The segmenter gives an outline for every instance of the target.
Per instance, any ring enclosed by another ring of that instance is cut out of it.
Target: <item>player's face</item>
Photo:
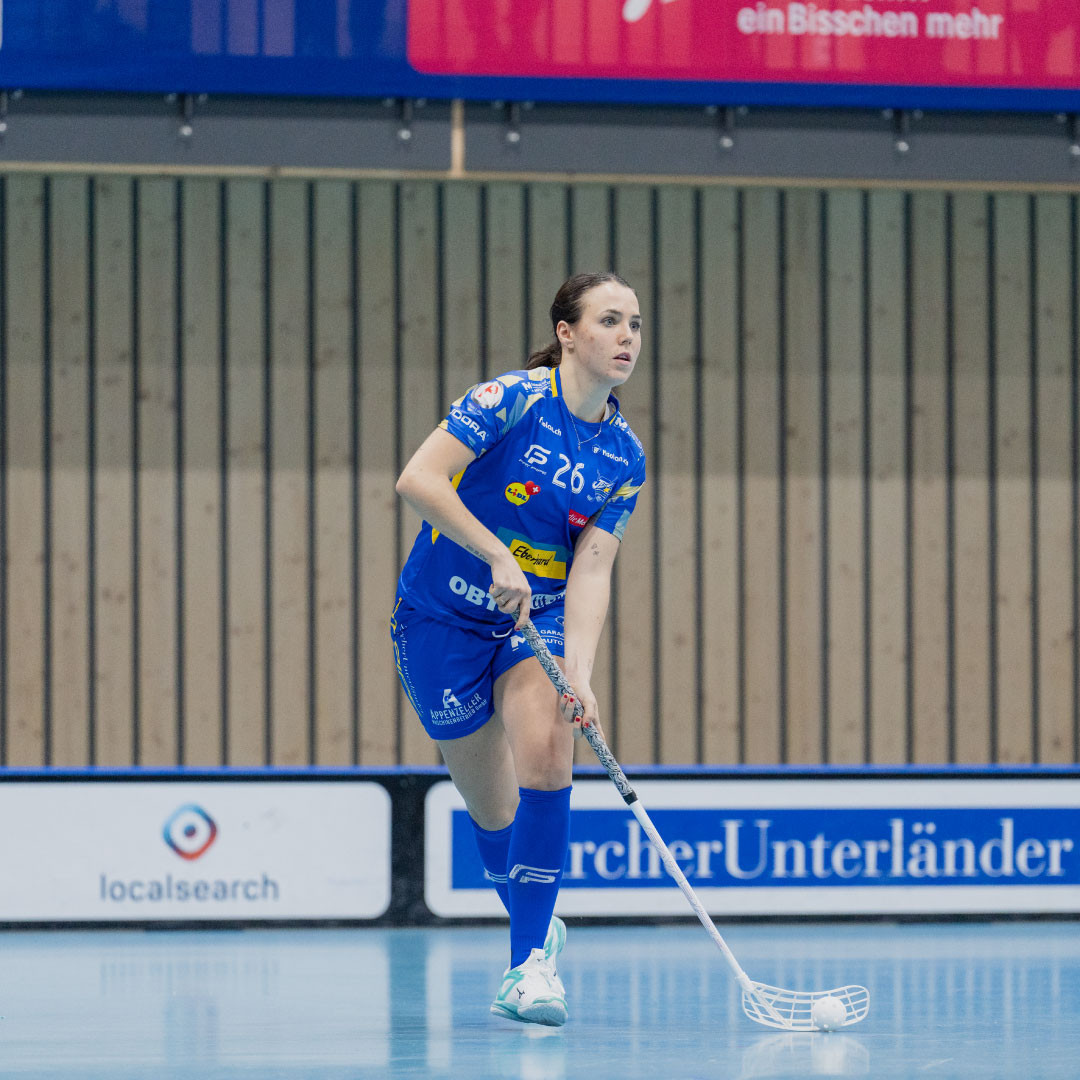
[[[564,345],[572,344],[571,354],[590,376],[614,386],[623,383],[632,373],[641,348],[641,318],[636,295],[632,289],[615,282],[604,282],[582,295],[582,318],[572,327],[560,323],[567,330],[559,335]]]

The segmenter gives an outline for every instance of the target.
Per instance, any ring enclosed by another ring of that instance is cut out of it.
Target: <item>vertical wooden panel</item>
[[[388,182],[361,183],[358,190],[359,246],[358,330],[360,342],[359,399],[357,404],[359,431],[359,647],[359,762],[365,765],[392,765],[397,758],[395,718],[399,694],[388,627],[400,565],[396,541],[397,497],[394,488],[397,474],[395,396],[395,281],[389,270],[394,260],[394,187]],[[406,703],[405,725],[420,725]]]
[[[577,184],[571,188],[571,220],[570,225],[572,273],[595,272],[610,268],[611,223],[611,197],[609,187],[597,184]],[[643,218],[636,223],[641,230],[647,229],[648,218]],[[635,287],[639,281],[630,278],[623,271],[617,271]],[[626,189],[620,188],[617,192],[616,199]],[[621,218],[621,209],[615,213]]]
[[[949,760],[948,575],[948,376],[949,362],[947,332],[946,196],[938,192],[921,192],[912,196],[911,304],[911,492],[911,665],[912,761],[919,763],[941,763]]]
[[[903,763],[907,757],[907,709],[905,617],[906,594],[905,423],[906,401],[905,378],[905,272],[906,248],[903,193],[876,190],[870,194],[870,303],[872,314],[870,341],[870,614],[871,654],[870,718],[871,760],[875,763]]]
[[[52,349],[52,402],[49,437],[51,444],[51,600],[49,610],[52,622],[51,765],[76,767],[88,764],[88,684],[88,551],[88,343],[87,178],[69,175],[52,178],[50,206],[50,337]]]
[[[45,553],[44,525],[45,515],[43,463],[44,431],[44,373],[42,339],[44,320],[43,217],[44,181],[34,174],[11,174],[6,177],[6,281],[18,283],[18,303],[7,303],[7,326],[0,328],[6,336],[8,372],[6,429],[8,546],[6,561],[8,679],[3,691],[7,696],[6,766],[40,766],[45,764],[45,720],[44,653],[46,606],[43,573]]]
[[[137,543],[138,547],[138,764],[167,765],[176,764],[178,736],[176,597],[178,565],[176,539],[176,225],[176,182],[165,178],[138,181],[138,407]]]
[[[267,763],[266,700],[266,658],[267,642],[265,580],[267,552],[266,519],[266,423],[264,399],[266,348],[265,184],[256,181],[232,180],[227,185],[226,451],[227,455],[226,499],[227,517],[226,558],[228,655],[227,682],[227,764],[256,765]]]
[[[784,325],[786,329],[785,420],[785,545],[786,583],[784,635],[787,663],[786,738],[783,757],[790,764],[819,763],[822,747],[821,682],[822,659],[821,580],[822,552],[821,520],[822,326],[821,235],[820,192],[806,189],[786,190]]]
[[[864,369],[866,285],[863,264],[865,237],[863,219],[864,195],[854,191],[833,191],[827,195],[827,408],[828,412],[827,443],[827,624],[828,761],[838,764],[863,763],[869,752],[865,736],[866,723],[864,567],[867,555],[863,528],[864,486],[864,439],[866,431]]]
[[[605,725],[615,752],[623,763],[653,763],[656,759],[656,718],[658,706],[654,662],[655,574],[654,527],[657,495],[653,461],[647,460],[647,482],[640,492],[615,565],[616,602],[608,628],[614,639],[614,672],[610,721]],[[643,319],[643,342],[635,372],[619,391],[620,408],[649,455],[654,447],[655,399],[653,389],[658,352],[654,323],[657,310],[653,272],[653,194],[650,188],[628,186],[615,189],[615,271],[635,289]],[[596,189],[574,188],[574,270],[604,264],[593,261],[603,256],[599,240],[593,242],[594,251],[585,242],[587,221],[599,236],[608,236],[607,199],[597,198]]]
[[[990,512],[990,357],[988,301],[987,195],[980,193],[954,194],[952,264],[954,367],[954,501],[955,531],[953,557],[955,580],[955,756],[958,763],[985,763],[993,760],[991,738],[991,671]]]
[[[437,403],[440,416],[446,415],[452,402],[460,397],[483,377],[481,351],[482,329],[480,324],[483,253],[481,249],[481,188],[473,183],[446,184],[443,190],[442,240],[443,262],[443,364],[442,369],[443,399]]]
[[[183,623],[185,664],[183,674],[185,722],[182,763],[186,765],[209,766],[222,764],[221,669],[221,537],[220,458],[223,404],[221,400],[221,243],[221,184],[216,180],[193,178],[184,182],[182,192],[182,285],[183,415]]]
[[[547,345],[554,338],[550,318],[550,305],[558,289],[567,276],[567,186],[560,183],[535,183],[529,186],[529,264],[528,268],[529,338],[527,346],[530,353]]]
[[[353,755],[353,682],[351,632],[352,574],[352,401],[352,269],[350,188],[346,183],[326,181],[315,186],[315,302],[312,314],[315,324],[315,597],[315,701],[316,707],[314,761],[321,765],[349,765]]]
[[[400,191],[400,289],[401,303],[399,380],[402,409],[399,424],[403,462],[407,460],[432,430],[444,413],[443,404],[437,400],[439,356],[437,312],[436,247],[437,230],[435,188],[430,182],[403,182]],[[401,762],[418,765],[435,763],[438,759],[437,749],[413,715],[403,697],[400,745]],[[421,523],[418,515],[402,503],[402,524],[399,566],[404,563]],[[516,343],[520,348],[520,331]]]
[[[1031,352],[1029,225],[1027,197],[1001,194],[994,199],[994,303],[997,491],[996,502],[997,655],[994,673],[997,679],[998,721],[996,759],[1002,763],[1024,763],[1032,759],[1032,684],[1034,661],[1032,654],[1031,447],[1030,382]]]
[[[1074,755],[1076,761],[1080,762],[1080,200],[1074,192],[1071,202],[1071,223],[1072,249],[1069,268],[1072,290],[1072,383],[1070,394],[1072,405],[1072,435],[1071,458],[1072,482],[1072,535],[1071,584],[1073,629],[1072,636],[1072,689],[1076,745]]]
[[[110,767],[133,765],[133,580],[132,576],[134,471],[132,457],[133,345],[132,184],[131,178],[110,176],[95,178],[95,395],[94,431],[96,472],[95,483],[95,696],[97,715],[95,764]]]
[[[779,705],[779,487],[778,482],[779,438],[778,411],[781,356],[777,322],[779,298],[779,199],[776,190],[755,187],[744,193],[743,274],[743,344],[744,356],[743,405],[745,421],[743,446],[744,550],[744,594],[745,762],[752,764],[771,764],[781,760],[782,744]]]
[[[659,654],[660,678],[659,685],[660,761],[666,763],[695,763],[698,757],[697,709],[686,705],[697,702],[697,641],[698,611],[696,491],[698,465],[696,448],[697,408],[695,213],[694,190],[685,187],[669,187],[659,192],[658,219],[659,234],[657,295],[654,318],[658,355],[663,357],[656,380],[657,464],[654,468],[659,519],[658,636],[655,646]]]
[[[310,763],[312,750],[310,723],[312,705],[310,610],[309,485],[309,439],[311,432],[310,365],[309,246],[308,186],[304,181],[276,181],[271,187],[270,224],[270,446],[271,479],[270,502],[270,700],[268,704],[272,764],[296,766]]]
[[[524,295],[526,268],[523,253],[526,244],[523,189],[520,184],[507,182],[488,184],[485,194],[486,239],[485,274],[487,293],[485,300],[486,326],[486,348],[484,377],[492,377],[502,372],[523,367],[526,359]]]
[[[1042,763],[1069,763],[1074,759],[1073,705],[1072,518],[1072,408],[1071,275],[1068,271],[1071,255],[1069,199],[1063,195],[1040,195],[1035,198],[1037,259],[1035,267],[1036,325],[1037,433],[1038,474],[1037,479],[1039,697],[1036,760]]]
[[[739,515],[736,469],[738,456],[737,287],[738,195],[732,188],[707,188],[702,191],[700,250],[701,256],[702,337],[700,422],[704,425],[701,442],[701,612],[701,700],[702,764],[730,764],[738,761],[740,750],[738,684],[738,603],[737,574]]]

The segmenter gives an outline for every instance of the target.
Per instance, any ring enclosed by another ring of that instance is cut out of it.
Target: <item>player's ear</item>
[[[573,334],[573,330],[565,320],[561,320],[557,325],[555,329],[557,339],[561,345],[567,348],[572,348],[574,339]]]

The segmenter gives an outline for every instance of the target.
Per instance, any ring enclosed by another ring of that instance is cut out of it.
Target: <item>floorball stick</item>
[[[726,960],[742,990],[742,1008],[750,1019],[767,1026],[789,1030],[811,1031],[846,1026],[856,1023],[866,1017],[869,1007],[869,992],[865,987],[853,985],[822,991],[791,991],[750,980],[716,927],[650,819],[600,731],[594,726],[582,723],[582,732],[625,802],[660,855],[664,865],[676,882],[703,926]],[[533,624],[529,619],[520,629],[545,672],[558,691],[576,699],[575,693]],[[583,710],[579,701],[575,703],[575,712],[579,717]]]

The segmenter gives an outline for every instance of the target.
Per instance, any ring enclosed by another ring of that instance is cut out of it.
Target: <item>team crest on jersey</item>
[[[504,393],[504,387],[497,379],[476,388],[473,392],[473,400],[481,407],[487,409],[495,408],[502,400]]]

